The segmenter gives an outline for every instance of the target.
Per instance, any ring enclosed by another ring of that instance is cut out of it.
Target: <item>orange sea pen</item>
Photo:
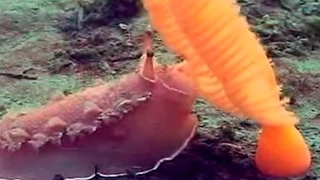
[[[294,125],[298,120],[293,113],[286,110],[279,99],[279,91],[274,72],[271,66],[264,50],[257,39],[255,34],[250,31],[249,26],[244,17],[239,16],[239,6],[233,1],[229,0],[183,0],[144,0],[144,4],[150,15],[151,22],[161,35],[167,45],[180,54],[184,54],[189,61],[199,61],[199,64],[204,64],[211,70],[212,74],[208,74],[208,77],[216,76],[218,80],[223,86],[224,91],[231,102],[239,107],[242,113],[261,123],[263,130],[258,145],[256,157],[256,163],[259,169],[265,173],[277,176],[291,176],[298,175],[304,172],[309,168],[311,159],[309,149],[301,135]],[[203,85],[195,77],[194,79],[198,81],[198,85]],[[206,99],[211,99],[208,95]]]
[[[164,38],[164,41],[169,41],[165,44],[175,44],[172,46],[173,50],[186,56],[190,59],[192,59],[192,61],[185,63],[180,64],[181,70],[190,75],[191,78],[193,78],[197,85],[197,87],[200,96],[205,97],[215,106],[223,111],[228,112],[239,117],[243,117],[243,114],[241,114],[239,108],[232,103],[227,96],[220,81],[216,78],[214,74],[210,71],[206,65],[202,63],[199,56],[195,53],[193,49],[189,44],[183,33],[180,28],[176,23],[172,13],[169,8],[165,8],[149,7],[155,11],[149,15],[154,17],[151,19],[165,19],[165,21],[154,21],[152,25],[157,29],[161,29],[161,34],[165,34],[165,36],[175,33],[175,36],[170,38]],[[145,6],[152,6],[155,4],[148,4],[147,0]]]
[[[177,52],[186,56],[188,60],[193,60],[189,52],[190,50],[184,41],[187,41],[189,46],[191,46],[195,54],[207,64],[217,78],[222,82],[226,92],[231,101],[239,106],[244,113],[256,120],[264,124],[276,125],[281,124],[291,124],[299,121],[294,114],[285,110],[279,100],[279,93],[273,70],[265,53],[262,47],[254,34],[249,30],[249,26],[244,18],[240,18],[238,14],[238,7],[231,1],[214,1],[202,0],[196,3],[188,0],[183,2],[171,0],[164,1],[154,0],[145,0],[146,7],[149,11],[150,16],[152,23],[162,36],[167,45]],[[166,9],[171,12],[170,24],[168,23],[168,15],[164,16],[162,11],[159,9]],[[287,118],[279,120],[280,114]],[[173,21],[178,28],[172,28]],[[262,110],[271,112],[269,113],[260,113]],[[179,42],[183,38],[187,39]],[[256,92],[259,87],[259,93]],[[264,101],[264,104],[258,103]],[[166,29],[172,29],[171,31]]]

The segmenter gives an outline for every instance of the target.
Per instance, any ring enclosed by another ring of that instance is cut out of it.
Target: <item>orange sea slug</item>
[[[175,67],[155,65],[153,54],[150,47],[150,36],[146,37],[144,54],[141,58],[141,68],[136,72],[128,75],[113,84],[105,83],[68,96],[59,98],[42,107],[23,114],[13,116],[8,114],[0,122],[0,179],[45,180],[51,180],[55,174],[60,174],[67,179],[89,179],[97,173],[104,177],[126,175],[128,171],[140,174],[145,173],[157,167],[162,161],[174,158],[187,144],[194,134],[197,126],[197,120],[191,113],[193,105],[196,99],[196,93],[188,78]]]
[[[217,81],[221,84],[223,88],[217,87],[215,88],[223,90],[231,104],[237,108],[228,109],[228,111],[239,108],[240,113],[259,122],[262,126],[262,132],[259,140],[255,159],[258,167],[264,173],[276,176],[293,176],[302,174],[310,167],[311,157],[309,149],[300,133],[294,126],[299,121],[295,115],[283,107],[283,103],[279,99],[279,90],[274,71],[270,64],[265,52],[259,41],[254,33],[250,31],[249,25],[244,17],[239,15],[239,7],[234,0],[159,0],[143,0],[144,4],[149,14],[152,24],[160,34],[166,44],[176,52],[185,56],[187,63],[194,63],[194,65],[189,67],[188,74],[192,75],[198,86],[199,90],[207,88],[205,83],[199,77],[204,77],[204,74],[193,73],[199,66],[205,66],[212,72],[207,74],[213,81]],[[214,100],[213,95],[209,93],[202,93],[209,100]]]

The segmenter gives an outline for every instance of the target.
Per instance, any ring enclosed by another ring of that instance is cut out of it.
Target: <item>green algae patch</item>
[[[312,59],[311,60],[301,61],[296,62],[295,65],[296,65],[299,72],[305,73],[309,73],[320,74],[320,60],[316,60]]]
[[[294,70],[298,71],[299,73],[314,74],[320,74],[320,57],[315,57],[316,55],[311,56],[313,57],[294,58],[283,58],[280,60],[286,63]]]
[[[13,111],[20,110],[26,108],[34,108],[39,107],[44,104],[56,93],[70,94],[76,92],[80,90],[84,87],[91,85],[91,80],[87,80],[85,81],[77,79],[75,77],[60,75],[53,76],[43,77],[38,80],[30,81],[20,81],[3,88],[0,88],[0,105],[5,108],[0,109],[0,115],[2,115],[8,111]]]
[[[294,109],[294,110],[299,117],[303,120],[308,120],[313,118],[320,113],[320,107],[318,103],[316,101],[312,100],[304,100],[304,101],[300,103],[299,107]]]

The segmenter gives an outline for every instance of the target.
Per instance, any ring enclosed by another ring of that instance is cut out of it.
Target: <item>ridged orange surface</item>
[[[175,18],[169,8],[159,7],[153,2],[146,1],[145,5],[148,6],[148,9],[152,9],[154,11],[150,15],[152,19],[164,19],[161,21],[153,21],[152,24],[157,29],[161,29],[161,33],[165,37],[170,36],[170,38],[164,38],[167,44],[173,44],[173,50],[189,58],[184,60],[192,59],[189,63],[185,63],[181,64],[181,68],[186,73],[190,75],[197,85],[197,88],[201,97],[207,98],[209,102],[216,107],[226,112],[230,113],[239,117],[243,117],[243,114],[241,114],[239,108],[231,102],[226,94],[222,84],[215,76],[214,72],[210,72],[210,71],[206,65],[202,63],[202,61],[199,56],[195,53],[193,48],[189,44],[187,39],[180,28],[175,22]],[[168,3],[168,0],[163,0],[162,2]],[[169,35],[176,34],[173,36]]]
[[[241,112],[239,108],[231,102],[226,94],[222,84],[221,83],[208,68],[205,64],[202,64],[200,60],[194,56],[193,60],[187,63],[184,61],[181,66],[181,69],[193,79],[193,80],[197,86],[197,89],[199,93],[199,96],[202,97],[206,98],[212,105],[218,108],[223,111],[230,113],[240,118],[245,118],[245,117]]]
[[[256,37],[249,29],[249,25],[244,18],[238,15],[238,8],[233,1],[216,1],[202,0],[198,2],[187,0],[182,2],[179,0],[162,1],[156,0],[145,0],[145,6],[150,12],[150,17],[152,21],[152,25],[157,29],[162,36],[166,44],[175,51],[187,57],[187,59],[197,61],[194,57],[198,56],[201,61],[209,67],[217,78],[223,84],[225,92],[232,103],[237,105],[243,113],[257,121],[268,125],[290,124],[297,123],[298,121],[294,114],[284,109],[280,100],[278,87],[273,70],[263,49]],[[191,47],[193,53],[189,53]]]
[[[271,66],[264,50],[255,34],[250,31],[250,27],[245,18],[239,15],[239,7],[234,0],[183,0],[144,0],[144,4],[150,16],[152,24],[162,37],[165,43],[177,53],[184,55],[189,65],[189,73],[197,83],[201,92],[208,92],[202,94],[209,100],[214,101],[213,93],[218,91],[219,89],[225,93],[231,105],[235,105],[240,109],[241,113],[259,122],[262,126],[262,133],[258,143],[256,158],[256,163],[259,169],[265,173],[276,176],[290,176],[299,175],[307,170],[310,166],[311,156],[308,147],[300,133],[293,125],[299,121],[293,113],[285,109],[279,99],[279,90],[274,72]],[[211,91],[211,86],[207,87],[208,82],[216,82],[215,77],[222,88],[215,87],[217,91]],[[208,68],[202,73],[197,73],[201,66]],[[207,70],[211,70],[210,74]]]

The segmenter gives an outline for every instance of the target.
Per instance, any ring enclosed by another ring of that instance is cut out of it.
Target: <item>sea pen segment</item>
[[[274,72],[262,47],[254,34],[249,30],[249,26],[245,19],[239,16],[238,6],[232,1],[219,1],[205,0],[197,1],[187,0],[183,2],[177,0],[173,0],[169,2],[171,10],[179,26],[182,28],[185,35],[196,52],[204,61],[222,83],[229,98],[233,103],[238,105],[241,110],[248,116],[264,124],[274,125],[285,124],[292,124],[299,121],[292,113],[285,110],[279,100],[279,94]],[[270,102],[267,107],[263,102]]]
[[[207,99],[211,104],[217,108],[221,109],[221,110],[232,114],[239,117],[240,118],[244,118],[244,116],[240,111],[240,109],[231,102],[226,94],[222,84],[219,81],[207,67],[205,64],[201,64],[199,59],[197,62],[197,58],[193,58],[194,61],[183,62],[182,67],[181,67],[184,72],[188,74],[189,74],[191,79],[196,82],[198,92],[199,91],[200,96]]]
[[[182,63],[183,71],[189,74],[193,74],[190,77],[196,82],[197,86],[200,96],[208,98],[211,103],[215,106],[226,112],[232,113],[234,115],[241,117],[243,116],[238,108],[229,100],[221,83],[208,68],[199,58],[200,58],[194,51],[192,47],[188,44],[188,39],[184,37],[184,35],[181,29],[177,24],[175,18],[169,8],[167,0],[161,1],[163,2],[145,1],[144,5],[150,12],[149,14],[152,21],[152,25],[159,31],[163,38],[166,44],[170,44],[170,47],[179,54],[181,54],[188,58],[184,60],[189,62],[187,63]],[[193,59],[190,61],[187,59]]]
[[[186,48],[187,48],[188,44],[184,42],[186,41],[186,40],[181,33],[176,33],[180,31],[181,31],[179,26],[177,26],[174,17],[172,15],[168,6],[163,6],[163,4],[167,4],[168,0],[163,0],[163,2],[159,3],[155,3],[152,1],[146,1],[144,2],[144,6],[148,9],[152,9],[152,13],[149,13],[150,18],[153,19],[161,19],[164,21],[151,21],[152,26],[156,29],[157,29],[161,30],[161,34],[165,34],[165,36],[169,36],[173,34],[174,32],[175,36],[171,36],[171,38],[168,38],[164,39],[165,43],[168,44],[175,44],[175,46],[172,46],[173,50],[178,52],[178,53],[183,52],[185,51],[180,51]]]

